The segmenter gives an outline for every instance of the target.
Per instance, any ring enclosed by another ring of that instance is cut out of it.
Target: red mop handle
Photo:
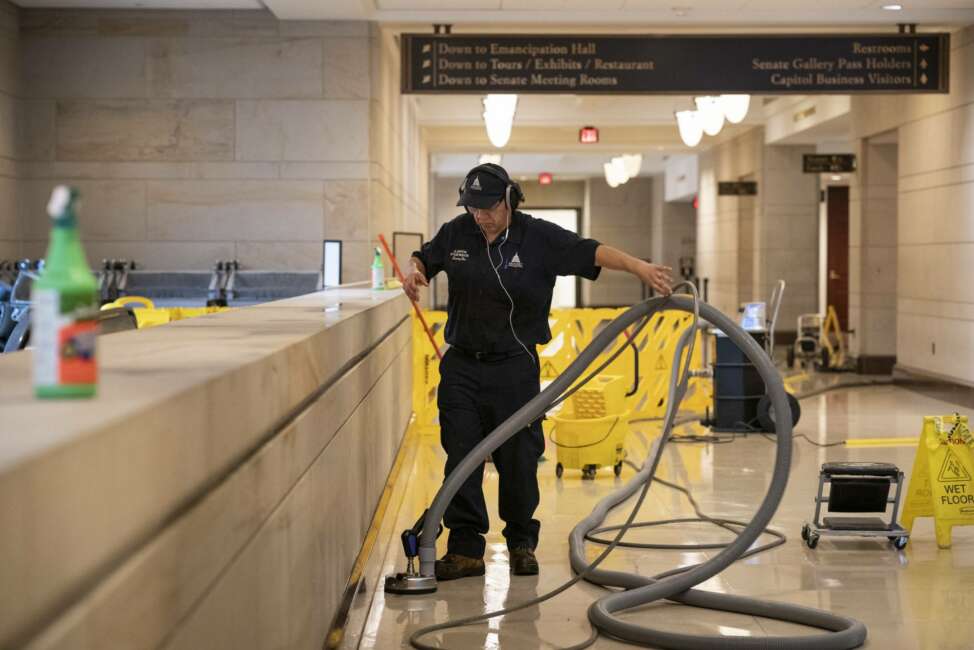
[[[442,361],[443,357],[436,342],[433,334],[427,323],[417,302],[410,298],[413,307],[440,361]],[[385,250],[393,265],[394,272],[401,283],[405,284],[405,279],[401,271],[396,259],[382,234],[379,234],[379,240]]]

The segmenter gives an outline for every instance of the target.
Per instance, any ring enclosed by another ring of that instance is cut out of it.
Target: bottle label
[[[385,289],[384,270],[382,267],[372,267],[372,289]]]
[[[87,309],[68,314],[61,314],[60,293],[56,290],[44,289],[34,291],[32,311],[32,342],[34,350],[35,384],[41,386],[74,385],[93,384],[97,382],[96,340],[98,328],[97,316]]]

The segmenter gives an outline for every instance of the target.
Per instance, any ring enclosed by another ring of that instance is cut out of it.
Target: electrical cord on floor
[[[697,516],[693,518],[677,518],[634,523],[629,528],[645,528],[675,524],[707,522],[734,533],[735,537],[748,523],[730,519],[713,517],[704,513],[688,488],[655,476],[654,481],[682,493],[686,497]],[[672,544],[620,542],[616,546],[622,548],[665,550],[682,550],[687,551],[723,549],[731,542],[695,544]],[[743,559],[785,544],[788,539],[785,534],[770,528],[765,528],[764,532],[775,537],[773,541],[751,549],[738,559]],[[612,542],[596,536],[600,534],[619,530],[620,526],[614,525],[597,528],[584,535],[586,541],[605,545]],[[697,565],[690,565],[652,576],[657,580],[689,570]],[[639,468],[633,463],[627,460],[625,464],[638,472]]]
[[[777,438],[769,434],[763,429],[753,426],[754,422],[758,419],[754,418],[748,422],[739,421],[735,423],[735,426],[744,427],[748,433],[755,433],[766,440],[777,443]],[[810,439],[807,435],[799,433],[793,433],[792,439],[802,438],[810,444],[822,448],[826,448],[845,445],[847,441],[838,441],[826,443],[822,443]]]

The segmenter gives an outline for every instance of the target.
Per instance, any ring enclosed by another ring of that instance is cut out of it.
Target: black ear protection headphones
[[[505,205],[513,212],[524,200],[524,195],[518,183],[512,181],[504,168],[498,165],[491,163],[485,163],[471,169],[466,176],[458,191],[461,197],[471,178],[477,173],[481,172],[492,176],[502,181],[505,185]],[[466,206],[467,211],[470,212],[469,206]]]

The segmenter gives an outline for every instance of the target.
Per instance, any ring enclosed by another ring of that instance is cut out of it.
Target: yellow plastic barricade
[[[591,368],[597,367],[622,346],[628,346],[602,373],[620,377],[625,387],[625,408],[633,419],[661,417],[665,412],[671,365],[679,338],[692,321],[692,316],[682,311],[666,311],[655,314],[630,346],[625,335],[620,335],[615,343],[596,359]],[[624,312],[624,308],[575,309],[553,310],[548,318],[553,340],[538,349],[542,380],[551,380],[559,375],[609,322]],[[413,315],[413,360],[414,384],[413,407],[417,425],[424,431],[436,431],[438,415],[436,404],[436,394],[439,381],[438,358],[416,315]],[[712,379],[696,376],[690,380],[687,393],[681,405],[682,410],[702,414],[712,402]],[[446,320],[446,311],[425,311],[424,315],[433,331],[437,346],[444,347],[443,332]],[[702,368],[704,338],[698,333],[691,368]],[[639,386],[632,392],[638,363]]]
[[[420,433],[436,433],[438,429],[437,389],[440,381],[439,359],[418,317],[412,312],[413,333],[413,401],[414,421]],[[443,349],[445,345],[444,332],[447,314],[443,311],[424,311],[424,315],[439,349]]]
[[[910,532],[916,517],[933,517],[937,544],[941,548],[951,548],[951,527],[974,524],[974,439],[969,428],[968,417],[956,415],[925,417],[902,516],[903,526]]]

